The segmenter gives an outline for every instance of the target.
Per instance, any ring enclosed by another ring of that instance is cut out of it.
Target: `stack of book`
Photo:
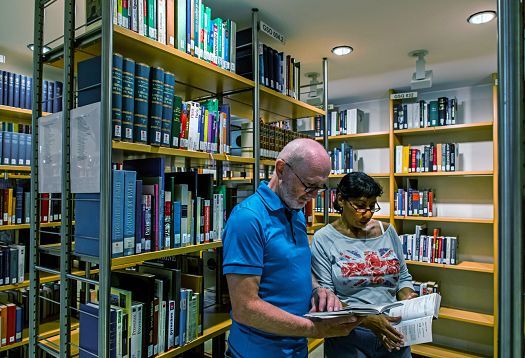
[[[112,205],[112,257],[127,256],[142,252],[155,251],[221,240],[225,219],[224,215],[225,205],[225,187],[213,187],[213,175],[188,172],[164,173],[164,158],[152,158],[124,161],[122,170],[113,170]],[[75,235],[75,252],[82,255],[99,256],[99,226],[100,194],[94,194],[77,194],[75,209],[76,230]]]
[[[25,279],[25,246],[21,245],[14,245],[0,244],[0,285],[10,285],[22,283]]]
[[[113,137],[116,140],[215,153],[230,153],[230,108],[228,104],[220,105],[216,99],[210,100],[200,103],[191,101],[183,102],[181,98],[174,95],[175,75],[160,68],[153,68],[114,53],[113,60],[113,111],[112,115]],[[100,75],[101,57],[96,57],[79,63],[78,68],[79,107],[100,101]]]
[[[395,157],[395,173],[425,172],[456,171],[456,166],[458,154],[458,143],[452,143],[432,144],[425,146],[396,146]]]
[[[412,283],[414,287],[415,292],[419,295],[421,296],[430,294],[435,293],[440,293],[439,286],[439,284],[433,281],[422,282],[413,280]]]
[[[276,159],[278,155],[284,146],[293,140],[300,138],[310,138],[308,135],[282,128],[273,124],[264,124],[261,120],[260,127],[260,135],[261,157],[265,158]],[[243,131],[240,136],[248,136],[252,134],[247,131]],[[247,144],[248,140],[246,140]]]
[[[21,133],[10,131],[2,131],[0,134],[0,157],[3,165],[26,166],[31,166],[32,148],[32,138],[31,134]]]
[[[365,113],[359,109],[346,109],[348,110],[336,111],[330,111],[328,119],[328,136],[333,136],[355,134],[368,132],[368,121],[366,121]],[[322,117],[315,117],[315,136],[319,137],[324,135],[324,123]]]
[[[23,322],[23,315],[24,315],[22,307],[18,306],[13,303],[7,303],[5,304],[0,304],[0,320],[1,324],[0,337],[0,347],[8,346],[13,344],[22,340]]]
[[[202,0],[131,0],[125,1],[113,0],[114,14],[113,23],[136,32],[141,35],[173,47],[225,69],[235,73],[236,23],[232,21],[219,18],[212,19],[211,8],[204,5]]]
[[[402,129],[421,128],[430,127],[452,125],[456,124],[458,109],[457,98],[440,97],[439,99],[427,102],[423,100],[413,103],[403,104],[399,103],[395,103],[393,109],[393,130]]]
[[[329,203],[328,212],[331,213],[335,213],[337,212],[334,207],[333,203],[336,197],[336,189],[329,189],[325,191],[320,193],[319,192],[316,198],[314,211],[319,212],[324,212],[324,201],[325,195],[329,195]]]
[[[440,229],[435,228],[432,235],[426,235],[426,226],[416,226],[415,234],[403,234],[399,236],[403,247],[404,258],[408,260],[449,265],[457,265],[457,249],[458,241],[457,237],[447,236],[440,236]]]
[[[290,55],[278,51],[260,42],[258,46],[259,68],[259,76],[260,84],[292,98],[299,99],[299,93],[300,63]],[[245,77],[253,80],[253,71],[252,34],[252,29],[248,28],[237,33],[237,37],[236,44],[237,48],[236,59],[237,73]]]
[[[339,146],[334,148],[330,151],[328,153],[331,159],[332,168],[331,169],[331,174],[345,174],[350,173],[357,170],[357,151],[354,150],[352,146],[345,142],[342,142]]]
[[[410,188],[408,189],[399,189],[394,197],[395,209],[395,216],[417,216],[430,217],[435,216],[434,193],[431,189],[419,190]]]
[[[8,106],[25,109],[32,109],[32,78],[28,76],[0,70],[0,105]],[[60,112],[62,109],[62,92],[63,84],[59,81],[53,81],[43,80],[42,95],[42,112]]]

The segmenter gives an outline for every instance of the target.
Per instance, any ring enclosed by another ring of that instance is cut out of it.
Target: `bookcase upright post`
[[[324,111],[323,120],[324,127],[323,136],[323,144],[326,150],[329,151],[328,132],[328,78],[328,59],[325,57],[322,62],[323,66],[323,107]],[[327,192],[324,193],[323,214],[323,220],[325,224],[329,224],[329,216],[328,209],[330,205],[329,200],[330,200],[329,196]]]
[[[259,58],[258,54],[259,40],[258,36],[259,28],[259,16],[258,9],[254,8],[252,11],[252,62],[254,86],[253,93],[253,154],[255,161],[253,168],[253,179],[254,191],[256,191],[259,185],[260,177],[260,125],[259,121],[260,113],[260,92]]]
[[[44,11],[44,3],[41,1],[35,1],[34,16],[34,28],[33,73],[32,124],[32,137],[31,184],[30,242],[29,253],[29,278],[30,282],[29,301],[29,340],[28,355],[31,357],[37,357],[37,350],[36,350],[40,317],[40,302],[39,297],[40,275],[37,269],[39,262],[39,256],[38,252],[40,240],[40,211],[38,187],[38,119],[42,114],[42,81],[43,61],[42,57],[43,43]]]

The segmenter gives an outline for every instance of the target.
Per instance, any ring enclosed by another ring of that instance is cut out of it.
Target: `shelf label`
[[[259,21],[259,28],[262,32],[284,44],[285,43],[285,39],[283,35],[277,31],[275,30],[267,24],[262,21]]]
[[[401,93],[391,94],[390,99],[394,100],[407,99],[417,98],[418,97],[418,93],[416,92],[404,92],[406,93]]]

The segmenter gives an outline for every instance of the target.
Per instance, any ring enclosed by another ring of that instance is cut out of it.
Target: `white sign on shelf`
[[[406,93],[401,93],[391,94],[390,99],[395,100],[418,98],[418,93],[416,92],[404,92]]]
[[[285,43],[285,39],[283,35],[277,31],[275,30],[267,24],[262,21],[259,21],[259,27],[260,31],[277,40],[284,44]]]
[[[100,139],[101,107],[100,102],[92,104],[77,108],[71,111],[70,141],[71,191],[74,193],[100,193]]]
[[[62,135],[63,117],[62,112],[58,112],[42,117],[38,119],[39,126],[38,141],[38,171],[39,193],[61,193],[62,163]]]

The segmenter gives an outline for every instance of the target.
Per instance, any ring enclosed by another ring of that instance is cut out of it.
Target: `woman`
[[[380,209],[376,199],[382,195],[382,187],[365,173],[355,172],[346,175],[338,185],[334,207],[342,215],[333,223],[328,225],[315,233],[312,244],[312,269],[321,286],[331,289],[343,303],[359,303],[382,304],[418,297],[413,289],[412,280],[403,257],[401,242],[392,226],[372,219],[373,214]],[[398,321],[400,317],[389,317],[385,315],[368,316],[360,326],[353,330],[351,334],[345,337],[325,339],[325,357],[411,357],[410,347],[403,347],[403,336],[393,328],[392,324]]]

